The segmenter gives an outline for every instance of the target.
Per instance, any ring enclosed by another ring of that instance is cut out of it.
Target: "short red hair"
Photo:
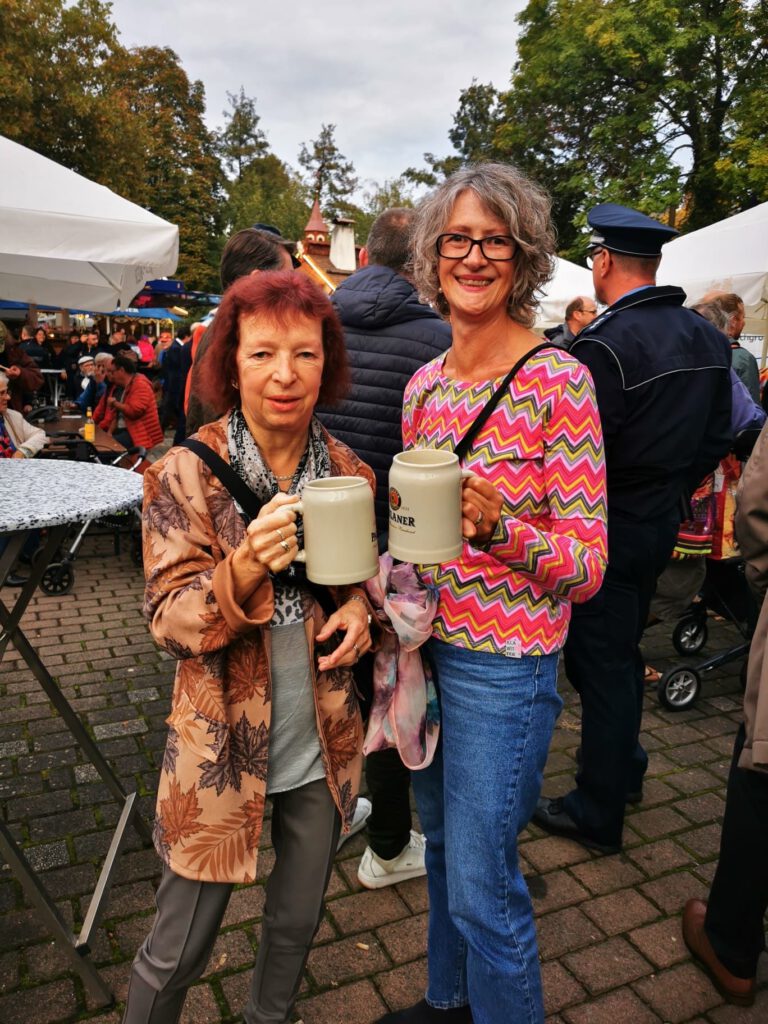
[[[201,398],[222,414],[239,404],[239,392],[233,383],[238,379],[236,356],[240,341],[239,328],[243,317],[260,317],[284,324],[303,318],[321,322],[324,362],[318,404],[331,405],[341,400],[348,389],[350,376],[342,327],[337,314],[325,293],[304,274],[290,270],[258,272],[238,279],[226,291],[213,321],[213,341],[204,356],[205,372],[200,384]]]

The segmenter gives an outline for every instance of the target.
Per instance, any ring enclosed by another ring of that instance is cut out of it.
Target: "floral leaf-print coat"
[[[154,834],[156,851],[175,873],[194,880],[240,883],[254,880],[264,811],[271,711],[269,624],[273,611],[273,589],[268,577],[242,607],[235,604],[231,557],[246,531],[227,490],[192,451],[176,447],[145,473],[144,518],[145,611],[154,640],[178,659],[166,747],[160,776]],[[349,670],[315,675],[314,690],[319,737],[328,786],[347,830],[355,808],[362,762],[362,726]],[[327,434],[332,475],[361,475],[375,488],[373,473],[350,449]],[[226,417],[202,428],[197,435],[227,462]],[[318,604],[305,624],[312,666],[314,638],[325,618]]]

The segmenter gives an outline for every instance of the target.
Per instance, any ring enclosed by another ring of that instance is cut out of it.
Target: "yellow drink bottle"
[[[92,411],[89,407],[87,410],[85,423],[83,429],[83,436],[84,440],[92,443],[95,442],[95,433],[96,427],[92,415]]]

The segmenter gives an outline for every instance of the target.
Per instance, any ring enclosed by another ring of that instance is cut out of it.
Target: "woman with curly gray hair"
[[[554,241],[547,195],[510,165],[483,164],[460,170],[439,187],[419,209],[414,238],[414,275],[417,288],[451,318],[453,347],[414,374],[405,392],[403,418],[404,446],[459,450],[462,464],[475,474],[463,481],[462,512],[465,543],[458,560],[417,567],[423,583],[437,591],[440,600],[428,649],[441,703],[441,742],[431,767],[412,775],[424,833],[429,893],[428,986],[425,999],[408,1009],[384,1015],[379,1024],[542,1024],[543,1006],[532,906],[518,863],[517,838],[536,806],[550,739],[561,704],[556,685],[558,656],[567,635],[571,601],[585,601],[600,589],[606,558],[605,479],[601,430],[590,373],[565,351],[543,345],[531,331],[538,289],[552,276]]]

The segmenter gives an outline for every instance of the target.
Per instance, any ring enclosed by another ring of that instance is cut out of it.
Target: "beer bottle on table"
[[[95,442],[95,431],[96,429],[94,420],[92,414],[92,409],[88,407],[86,414],[86,418],[83,430],[83,436],[84,440],[92,443]]]

